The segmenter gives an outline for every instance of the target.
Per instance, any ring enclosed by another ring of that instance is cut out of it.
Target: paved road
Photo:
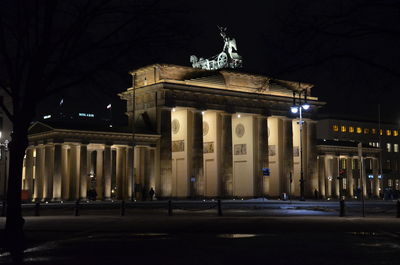
[[[189,264],[353,264],[398,264],[400,260],[400,219],[389,216],[374,215],[367,218],[353,217],[338,217],[336,213],[310,215],[306,212],[319,212],[315,210],[279,209],[255,209],[251,208],[233,209],[224,211],[224,216],[217,216],[215,208],[203,211],[189,211],[185,209],[174,210],[174,216],[168,216],[165,209],[137,209],[122,217],[112,213],[118,213],[119,209],[103,209],[106,215],[87,214],[76,217],[70,215],[27,217],[25,228],[27,239],[26,264]],[[3,253],[0,257],[0,264],[7,264],[9,260],[8,253]],[[286,212],[285,214],[271,215],[271,211]],[[4,218],[0,218],[0,228],[4,225]],[[309,206],[312,202],[298,204]],[[193,202],[190,207],[195,209]],[[258,214],[264,211],[268,213]]]

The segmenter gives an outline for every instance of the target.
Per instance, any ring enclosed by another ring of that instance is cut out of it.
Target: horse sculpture
[[[213,70],[225,68],[237,68],[242,66],[242,57],[237,53],[237,49],[236,40],[233,38],[229,38],[226,33],[227,27],[218,27],[220,31],[220,34],[223,39],[224,43],[223,51],[217,55],[214,56],[209,59],[202,58],[198,59],[195,55],[190,55],[190,60],[193,68],[198,68],[210,70]]]

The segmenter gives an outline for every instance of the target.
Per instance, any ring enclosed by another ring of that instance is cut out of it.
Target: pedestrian
[[[317,188],[316,190],[315,188],[314,193],[315,199],[318,200],[319,196]]]
[[[149,191],[150,200],[153,201],[153,198],[155,194],[155,192],[152,186]]]

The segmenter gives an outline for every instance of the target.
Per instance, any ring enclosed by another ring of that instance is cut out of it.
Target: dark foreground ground
[[[400,219],[391,215],[370,215],[366,218],[356,216],[338,217],[337,212],[323,207],[303,209],[285,205],[281,208],[264,209],[259,205],[254,207],[226,210],[223,216],[217,216],[215,208],[201,210],[175,209],[173,216],[167,216],[165,209],[147,209],[127,210],[126,216],[119,216],[117,212],[105,209],[97,212],[81,212],[81,216],[63,215],[52,215],[48,210],[46,216],[27,216],[25,228],[27,241],[25,256],[25,264],[186,264],[337,264],[400,264]],[[11,261],[8,253],[3,251],[0,257],[0,264],[7,264]],[[0,218],[0,228],[4,227],[5,218]]]

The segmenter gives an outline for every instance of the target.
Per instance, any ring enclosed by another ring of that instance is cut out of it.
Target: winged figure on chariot
[[[229,38],[226,33],[227,27],[218,27],[220,31],[221,38],[222,37],[224,42],[223,51],[216,55],[208,59],[201,58],[199,59],[194,55],[190,55],[190,60],[193,68],[199,68],[209,70],[214,70],[226,68],[242,68],[242,57],[237,53],[237,49],[236,40],[233,38]]]

